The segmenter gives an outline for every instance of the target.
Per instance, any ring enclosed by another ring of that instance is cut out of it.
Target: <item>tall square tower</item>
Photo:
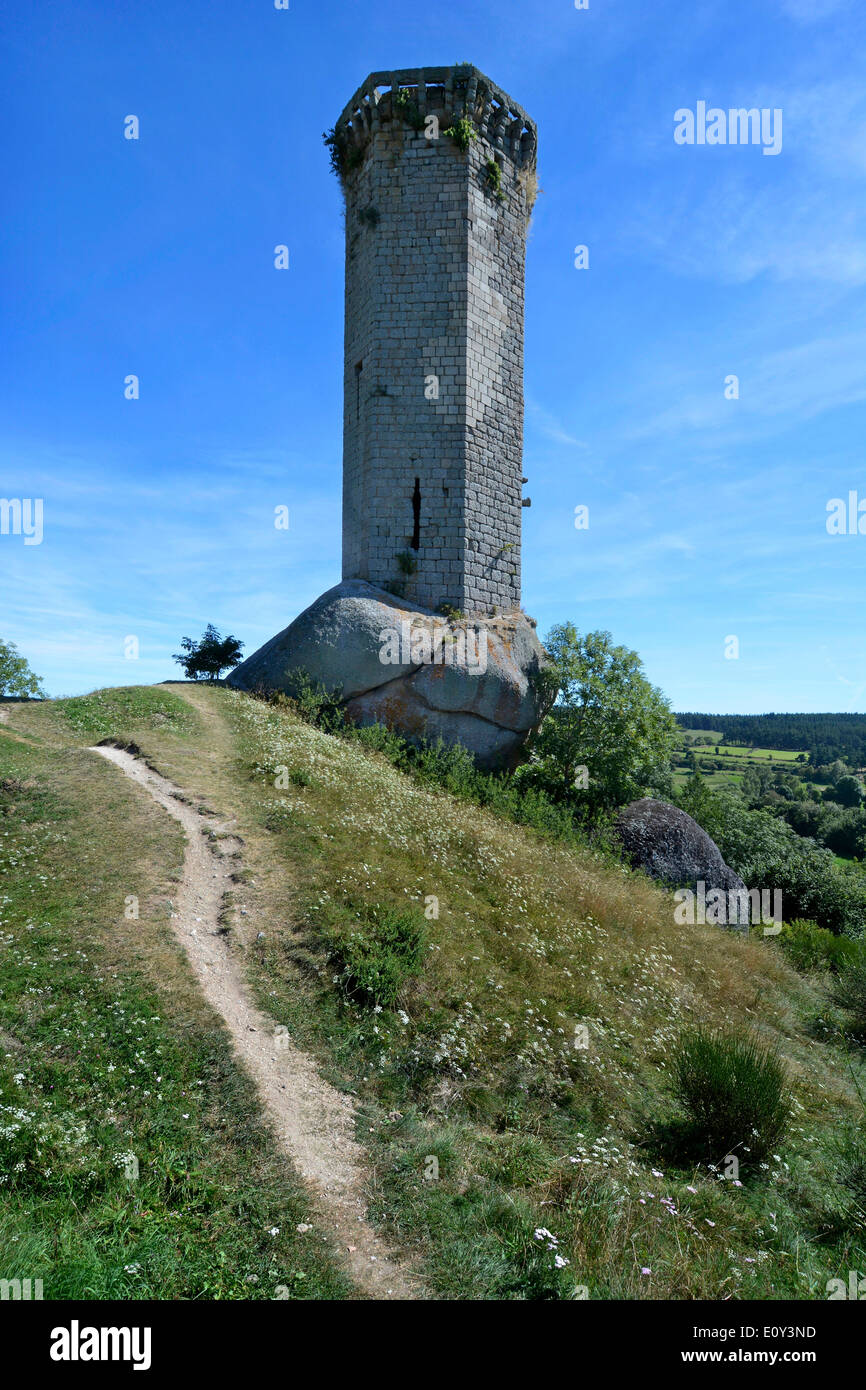
[[[476,68],[464,66],[371,74],[347,104],[329,140],[346,199],[346,251],[343,500],[343,580],[362,578],[433,610],[446,604],[474,616],[519,608],[521,587],[524,273],[527,228],[535,194],[537,131],[526,113]]]

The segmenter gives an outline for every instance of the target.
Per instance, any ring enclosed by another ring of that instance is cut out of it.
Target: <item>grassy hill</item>
[[[284,711],[224,689],[183,686],[98,692],[80,699],[12,706],[0,731],[0,970],[0,1114],[0,1271],[44,1278],[47,1297],[356,1297],[311,1194],[277,1155],[250,1083],[234,1061],[221,1022],[205,1005],[171,932],[169,906],[183,851],[178,827],[86,746],[109,736],[134,745],[190,798],[236,820],[244,861],[223,920],[260,1007],[316,1058],[323,1075],[358,1101],[358,1137],[369,1155],[368,1213],[393,1251],[417,1272],[427,1297],[604,1299],[826,1298],[826,1281],[866,1265],[864,1213],[853,1206],[845,1134],[862,1120],[863,1053],[843,1035],[820,980],[795,975],[774,942],[675,924],[671,897],[597,852],[554,841],[413,780],[365,744],[328,735]],[[710,1152],[686,1166],[667,1157],[660,1134],[676,1112],[670,1078],[679,1031],[693,1022],[751,1028],[783,1056],[794,1111],[789,1133],[772,1156],[733,1185]],[[122,1156],[134,1152],[140,1177],[130,1182]],[[138,919],[123,917],[130,896],[138,900]]]

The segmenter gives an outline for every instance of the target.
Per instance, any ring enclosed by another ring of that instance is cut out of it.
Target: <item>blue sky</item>
[[[254,649],[340,578],[343,244],[340,193],[320,137],[370,70],[472,61],[523,105],[538,123],[540,187],[527,259],[525,492],[523,601],[542,631],[567,618],[636,649],[676,708],[718,711],[866,710],[866,535],[827,535],[827,501],[866,489],[866,42],[866,12],[859,0],[592,1],[584,12],[570,0],[470,0],[440,7],[397,0],[293,0],[287,13],[266,0],[90,4],[30,2],[3,17],[5,167],[0,366],[0,496],[44,499],[43,543],[0,534],[0,637],[15,641],[54,695],[173,677],[179,640],[213,622]],[[782,109],[783,148],[770,158],[758,147],[676,145],[674,112],[707,105]],[[291,269],[274,270],[273,247],[289,245]],[[140,376],[140,400],[124,400],[124,377]],[[289,532],[273,528],[275,506],[290,507]],[[129,113],[142,123],[138,142],[122,138]],[[589,269],[574,269],[575,245],[589,246]],[[589,530],[574,529],[575,506],[589,506]],[[740,399],[724,398],[729,373],[740,377]],[[728,636],[739,637],[740,659],[724,658]],[[138,637],[139,659],[124,658],[126,637]]]

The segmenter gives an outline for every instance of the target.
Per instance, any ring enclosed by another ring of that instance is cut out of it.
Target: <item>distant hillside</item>
[[[866,713],[804,713],[749,715],[731,715],[688,712],[675,714],[677,721],[683,729],[716,729],[729,741],[762,747],[789,750],[807,750],[812,764],[826,764],[839,758],[851,766],[866,767]]]

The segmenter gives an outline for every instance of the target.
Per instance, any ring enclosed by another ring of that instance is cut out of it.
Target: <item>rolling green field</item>
[[[757,761],[776,763],[796,764],[799,755],[796,750],[784,750],[725,745],[704,745],[704,751],[713,756],[729,758],[735,761],[747,761],[753,759]],[[715,753],[715,746],[719,746],[719,754]],[[700,755],[701,749],[696,747],[695,751]]]
[[[727,744],[722,744],[719,732],[708,729],[681,730],[680,741],[673,760],[675,785],[680,786],[690,777],[691,771],[687,761],[688,754],[693,752],[702,765],[702,774],[711,786],[738,785],[741,781],[744,768],[751,763],[786,772],[795,772],[805,764],[797,762],[801,751]],[[692,737],[710,737],[715,741],[711,744],[685,745],[685,736]],[[706,766],[710,762],[714,763],[722,762],[724,767]]]

